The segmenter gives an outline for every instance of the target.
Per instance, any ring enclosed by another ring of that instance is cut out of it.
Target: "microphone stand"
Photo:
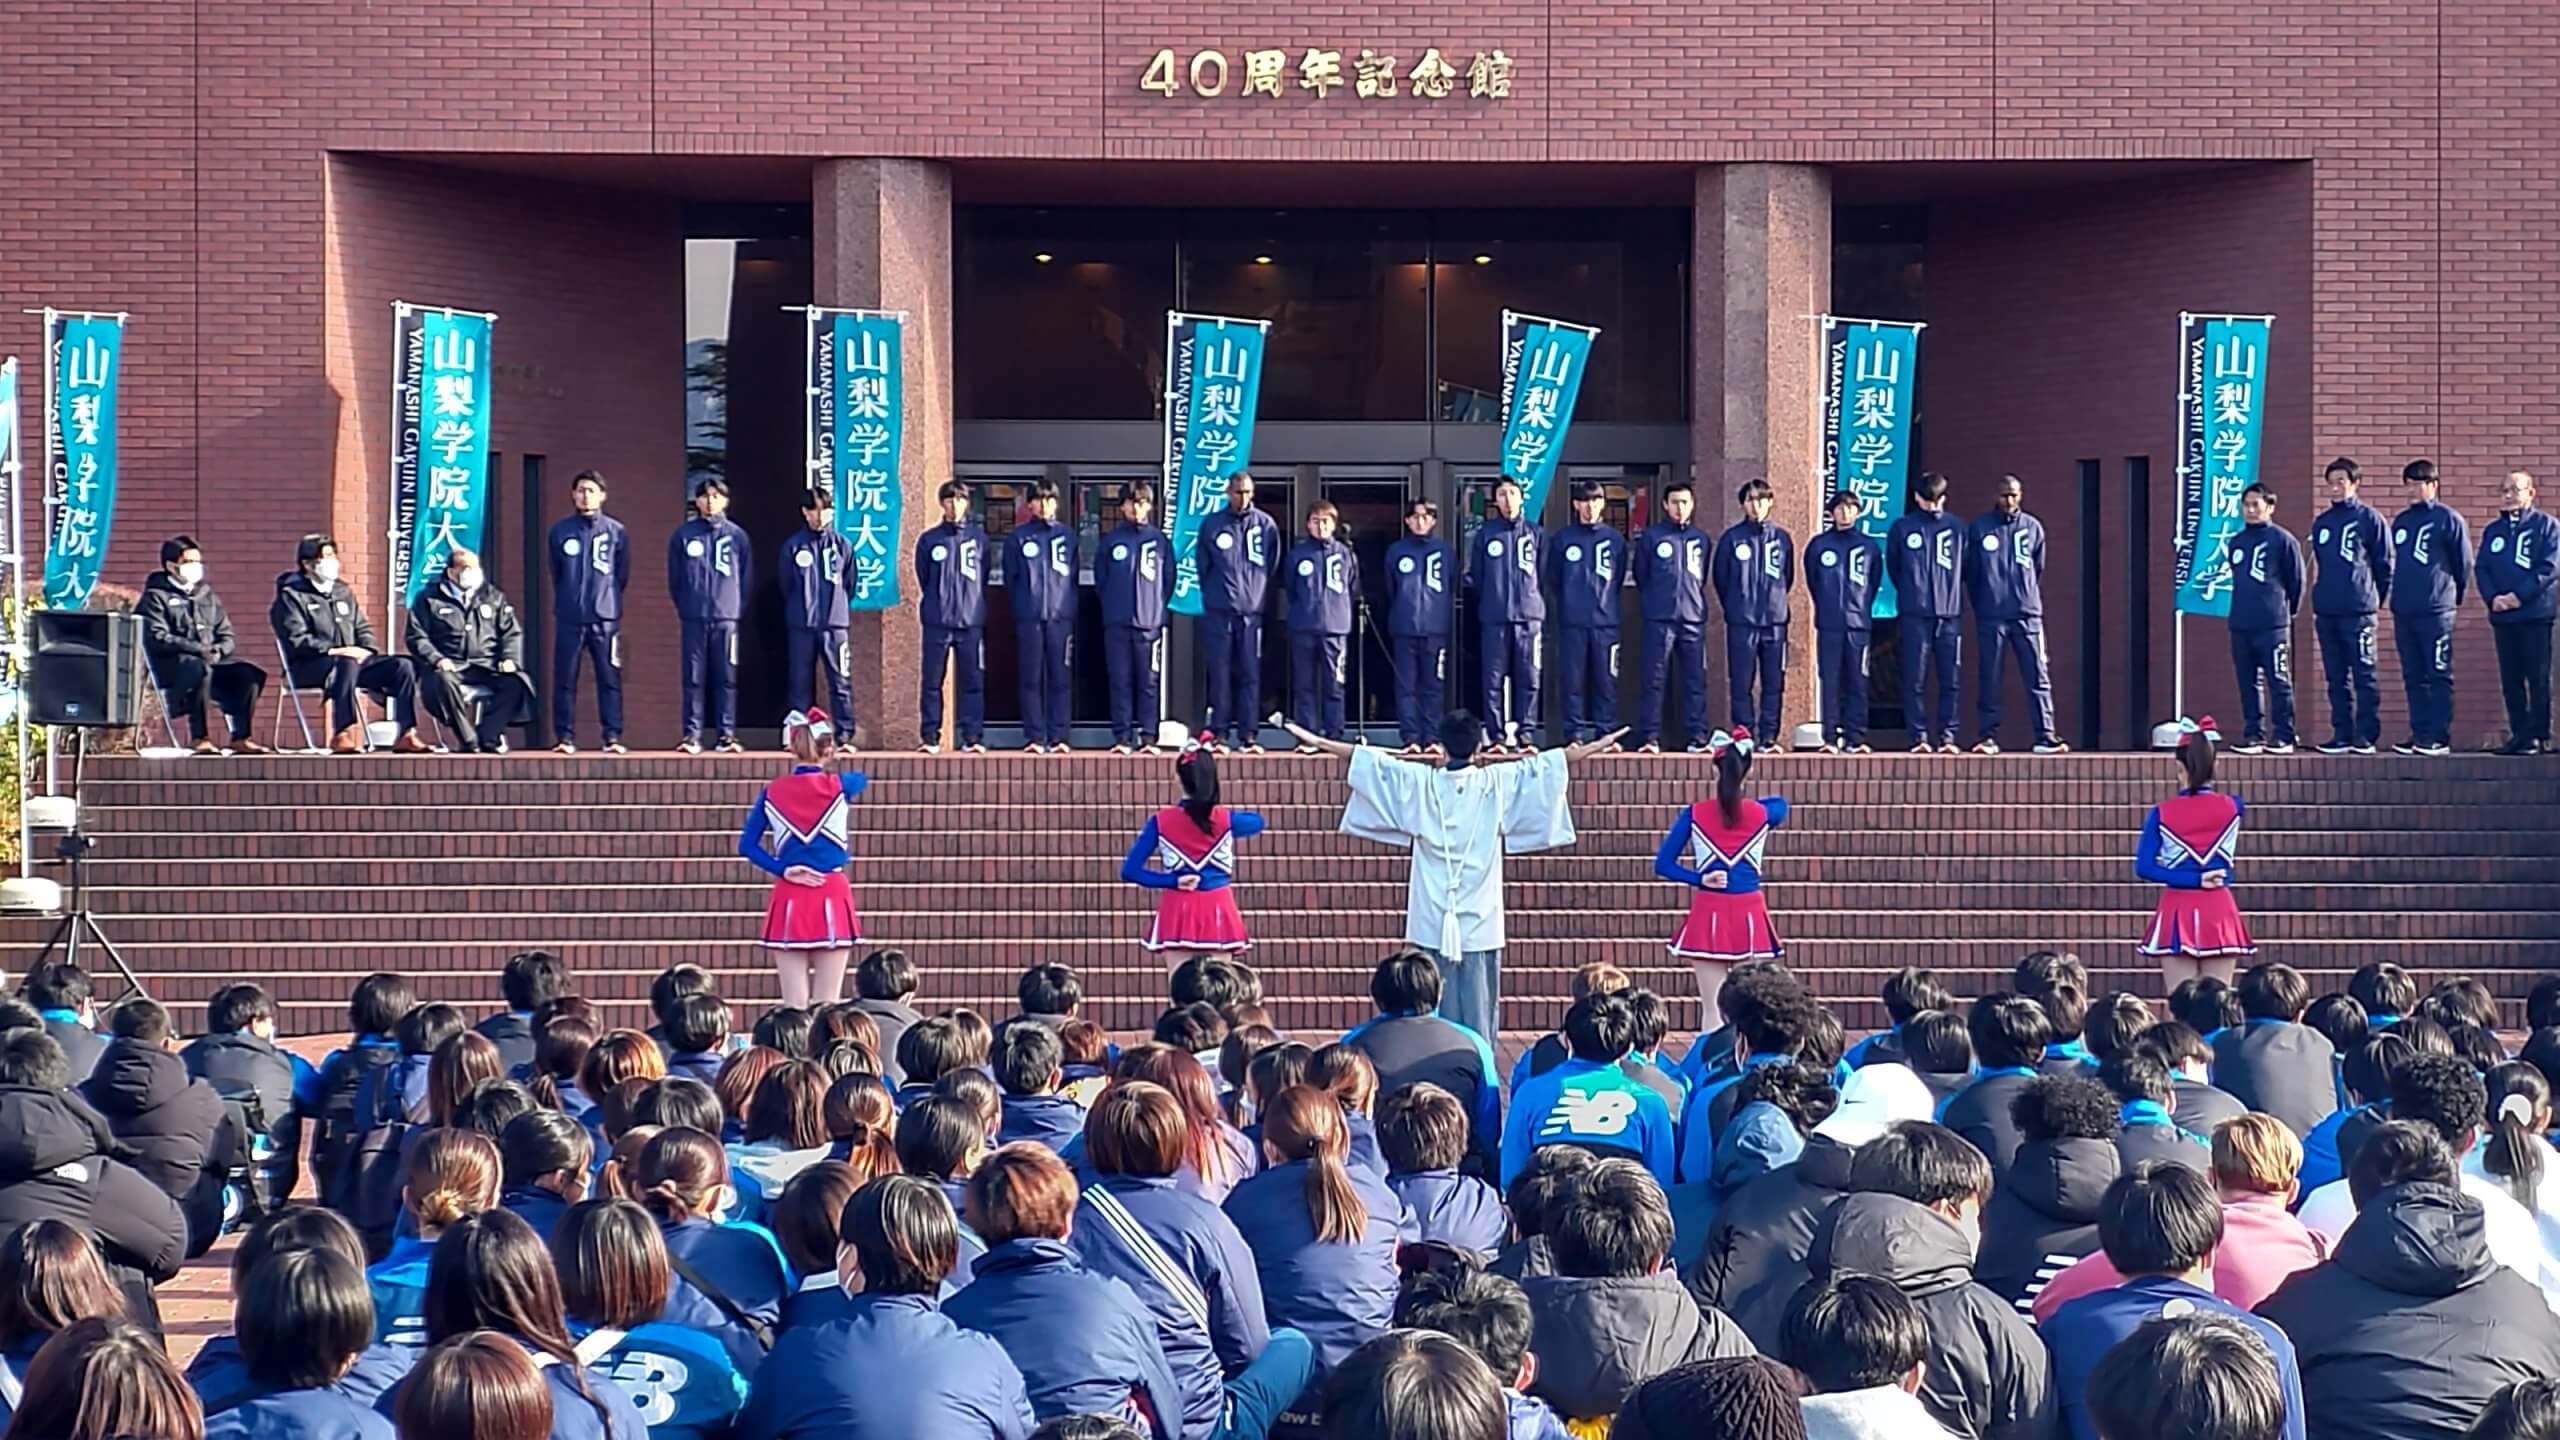
[[[1367,742],[1367,719],[1365,709],[1365,653],[1368,613],[1365,595],[1355,596],[1355,633],[1353,647],[1353,702],[1351,722],[1358,735],[1355,744],[1365,746]]]

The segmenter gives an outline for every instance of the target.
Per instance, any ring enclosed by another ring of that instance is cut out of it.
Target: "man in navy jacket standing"
[[[1025,748],[1028,753],[1066,753],[1070,720],[1070,649],[1078,592],[1076,531],[1056,519],[1059,502],[1057,486],[1042,480],[1031,489],[1027,520],[1015,526],[1003,543],[1003,575],[1010,599],[1018,643],[1019,687]]]
[[[1755,479],[1742,486],[1737,497],[1746,517],[1719,536],[1712,571],[1719,604],[1725,615],[1731,722],[1737,730],[1756,724],[1766,746],[1782,750],[1786,743],[1779,730],[1783,705],[1789,598],[1794,581],[1795,547],[1790,533],[1769,521],[1775,494],[1765,480]],[[1752,703],[1755,681],[1759,692],[1756,719]]]
[[[2393,747],[2398,754],[2449,755],[2453,696],[2453,635],[2458,608],[2471,582],[2472,556],[2467,525],[2462,516],[2437,500],[2438,474],[2432,461],[2419,459],[2403,468],[2412,503],[2392,521],[2393,581],[2389,597],[2410,719],[2410,737]]]
[[[1160,650],[1172,580],[1170,545],[1164,532],[1150,524],[1153,488],[1141,481],[1125,487],[1118,502],[1123,523],[1103,537],[1094,572],[1100,605],[1115,753],[1126,754],[1155,743],[1160,717]]]
[[[2357,498],[2361,475],[2353,459],[2342,457],[2332,461],[2323,476],[2333,495],[2333,504],[2319,516],[2312,535],[2316,569],[2312,590],[2315,630],[2326,678],[2332,738],[2318,747],[2322,754],[2375,753],[2380,735],[2376,614],[2391,588],[2393,551],[2387,527],[2377,511]]]
[[[1471,543],[1464,580],[1479,640],[1482,715],[1490,747],[1498,751],[1516,741],[1522,748],[1534,748],[1542,663],[1542,633],[1546,614],[1539,567],[1545,538],[1536,522],[1523,514],[1524,492],[1519,481],[1505,475],[1493,489],[1494,514],[1484,518]]]
[[[1400,737],[1408,754],[1417,754],[1436,743],[1445,700],[1446,660],[1451,629],[1454,555],[1448,544],[1432,534],[1439,510],[1431,501],[1416,499],[1407,503],[1404,534],[1390,546],[1386,554],[1387,626],[1397,684],[1397,714]]]
[[[1904,706],[1914,754],[1937,748],[1948,754],[1957,753],[1956,721],[1965,526],[1944,508],[1949,483],[1942,473],[1924,472],[1912,490],[1913,508],[1892,523],[1886,539],[1886,562],[1898,599]],[[1938,699],[1934,711],[1925,706],[1929,682],[1934,675]]]
[[[1618,729],[1616,695],[1621,618],[1620,593],[1625,578],[1628,546],[1620,531],[1602,522],[1605,497],[1598,482],[1578,481],[1572,485],[1571,502],[1577,521],[1549,538],[1543,568],[1560,610],[1563,740],[1572,744]]]
[[[2303,590],[2301,549],[2296,537],[2273,522],[2278,497],[2271,488],[2260,482],[2247,487],[2240,502],[2244,526],[2225,547],[2231,586],[2228,632],[2245,724],[2235,753],[2293,754],[2297,740],[2291,664],[2291,631]],[[2266,709],[2261,709],[2260,676],[2264,677]]]
[[[1707,610],[1707,538],[1691,521],[1695,491],[1688,480],[1674,480],[1662,491],[1662,517],[1636,538],[1632,563],[1643,624],[1641,659],[1642,689],[1632,736],[1636,750],[1652,754],[1661,748],[1658,736],[1664,730],[1665,677],[1676,672],[1682,686],[1687,747],[1691,752],[1704,750],[1707,738],[1703,631]]]
[[[1291,549],[1281,570],[1291,659],[1293,717],[1299,726],[1332,739],[1342,739],[1346,729],[1344,697],[1348,648],[1360,586],[1356,553],[1334,536],[1339,512],[1331,501],[1318,501],[1307,514],[1307,537]],[[1317,753],[1312,747],[1300,746],[1301,753]]]
[[[815,697],[813,659],[825,668],[834,725],[839,736],[852,737],[856,718],[847,673],[849,668],[850,580],[853,554],[851,541],[834,528],[832,495],[823,486],[805,490],[801,507],[805,527],[783,545],[780,576],[789,663],[788,703],[793,710],[809,710]]]
[[[1856,494],[1844,488],[1832,497],[1829,509],[1831,528],[1807,544],[1803,561],[1816,624],[1817,674],[1825,750],[1832,753],[1868,753],[1868,654],[1875,602],[1884,562],[1878,544],[1855,526],[1861,503]]]
[[[2045,537],[2040,522],[2023,510],[2023,484],[2016,475],[2004,475],[1995,496],[1995,507],[1970,525],[1966,550],[1966,590],[1975,620],[1979,657],[1977,675],[1978,754],[1998,754],[2003,651],[2015,656],[2035,715],[2035,754],[2056,754],[2068,750],[2057,735],[2042,621],[2041,578],[2045,564]]]
[[[969,486],[956,478],[943,484],[938,495],[944,520],[919,535],[913,557],[919,585],[919,609],[923,646],[919,698],[921,747],[925,753],[939,753],[943,726],[942,689],[946,672],[951,676],[955,696],[957,746],[971,752],[984,752],[983,637],[988,540],[983,530],[969,518]]]
[[[1255,485],[1251,475],[1239,473],[1228,480],[1228,509],[1206,517],[1197,534],[1196,564],[1203,605],[1203,628],[1207,658],[1207,711],[1202,740],[1213,743],[1220,740],[1249,753],[1259,751],[1261,643],[1269,583],[1281,560],[1281,536],[1275,519],[1254,505]]]
[[[736,752],[742,749],[735,737],[737,630],[752,577],[752,559],[746,532],[725,518],[730,493],[725,481],[710,477],[696,483],[693,496],[696,517],[675,529],[668,546],[669,587],[681,624],[682,739],[678,748],[689,755],[701,753],[703,726],[711,726],[719,751]]]
[[[607,488],[599,470],[582,470],[571,483],[574,513],[555,523],[547,538],[555,621],[553,660],[555,750],[574,754],[575,689],[582,656],[593,663],[603,748],[607,753],[624,754],[619,635],[623,596],[630,579],[629,539],[622,523],[604,513]]]
[[[2499,665],[2510,738],[2497,753],[2527,756],[2550,748],[2552,644],[2555,614],[2555,566],[2560,564],[2560,522],[2535,507],[2535,477],[2519,469],[2507,475],[2503,488],[2504,510],[2485,532],[2478,568],[2479,591],[2486,601]]]

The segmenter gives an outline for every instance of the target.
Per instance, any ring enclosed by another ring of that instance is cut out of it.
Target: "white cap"
[[[1854,1147],[1861,1146],[1880,1136],[1892,1124],[1899,1121],[1933,1119],[1936,1101],[1927,1086],[1909,1066],[1901,1064],[1872,1064],[1856,1070],[1841,1089],[1838,1109],[1814,1128],[1814,1133]]]

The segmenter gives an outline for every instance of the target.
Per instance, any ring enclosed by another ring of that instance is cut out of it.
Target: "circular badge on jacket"
[[[1753,548],[1748,542],[1735,544],[1734,553],[1737,559],[1747,563],[1752,558]]]
[[[1297,573],[1302,576],[1309,576],[1313,575],[1315,568],[1312,558],[1302,558],[1297,565]]]
[[[800,568],[811,568],[814,563],[814,557],[811,551],[805,548],[795,552],[794,561],[795,565]]]
[[[1416,567],[1414,558],[1410,556],[1400,557],[1398,564],[1399,573],[1409,574],[1413,573]]]
[[[2505,536],[2499,536],[2491,538],[2488,548],[2490,553],[2501,553],[2505,547]]]
[[[1906,533],[1905,543],[1906,549],[1917,549],[1922,547],[1923,537],[1916,532]]]
[[[1216,544],[1218,549],[1225,551],[1232,550],[1235,545],[1235,537],[1232,531],[1222,531],[1217,537]]]
[[[573,536],[563,539],[561,547],[563,553],[573,557],[579,555],[583,550],[582,542]]]
[[[1981,548],[1987,551],[1996,551],[1998,544],[1997,537],[1992,535],[1984,535],[1981,541]]]
[[[1036,557],[1039,553],[1039,544],[1035,541],[1024,541],[1021,546],[1021,553],[1026,557]]]
[[[1669,559],[1674,555],[1675,545],[1670,540],[1664,540],[1657,543],[1656,552],[1658,558]]]
[[[1565,552],[1565,558],[1570,562],[1578,562],[1582,557],[1582,548],[1578,545],[1567,545]]]
[[[349,602],[342,599],[335,601],[335,612],[342,616],[349,614],[351,608]]]
[[[1128,559],[1128,547],[1124,544],[1115,544],[1112,551],[1112,560],[1121,561]]]
[[[1487,550],[1488,556],[1499,557],[1504,553],[1505,546],[1503,541],[1497,539],[1488,542]]]
[[[2396,543],[2406,543],[2410,535],[2404,526],[2395,530],[2394,537]]]
[[[705,553],[705,547],[704,542],[698,539],[687,541],[686,552],[689,558],[701,558]]]
[[[1822,553],[1820,563],[1826,567],[1836,567],[1839,562],[1838,552],[1833,550],[1827,550]]]
[[[494,605],[484,604],[480,606],[481,617],[485,620],[494,620],[495,612]]]
[[[945,561],[948,556],[948,546],[937,544],[931,547],[929,554],[931,559],[937,563]]]

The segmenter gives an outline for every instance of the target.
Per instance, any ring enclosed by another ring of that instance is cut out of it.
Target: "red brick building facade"
[[[137,583],[163,534],[201,537],[236,618],[251,620],[301,531],[334,529],[362,595],[381,594],[392,299],[496,311],[496,511],[523,515],[521,457],[543,456],[555,516],[575,470],[604,469],[642,558],[628,643],[635,741],[673,739],[673,632],[655,562],[683,482],[686,205],[757,201],[808,206],[814,299],[911,313],[906,514],[919,525],[952,467],[983,460],[955,409],[954,216],[971,205],[1486,206],[1663,208],[1689,225],[1686,451],[1713,519],[1735,479],[1770,474],[1800,537],[1813,527],[1811,316],[1830,306],[1837,207],[1899,205],[1927,214],[1926,456],[1973,514],[2001,471],[2021,474],[2052,535],[2049,630],[2064,734],[2124,746],[2168,709],[2173,327],[2180,308],[2277,313],[2264,469],[2296,528],[2317,508],[2317,466],[2335,453],[2365,461],[2375,504],[2399,508],[2398,465],[2431,455],[2453,505],[2484,525],[2503,471],[2550,468],[2560,326],[2560,11],[2523,0],[2462,5],[1925,0],[1882,6],[1502,0],[1449,13],[1349,2],[1277,11],[1132,0],[813,6],[673,0],[451,0],[443,5],[19,0],[0,60],[2,352],[37,356],[32,305],[131,310],[123,394],[125,483],[108,578]],[[913,624],[895,614],[863,631],[864,662],[890,697],[865,715],[882,741],[912,740]],[[2472,611],[2457,645],[2459,741],[2501,732],[2486,623]],[[2217,633],[2191,625],[2190,707],[2230,709],[2231,682]],[[1352,78],[1361,49],[1398,57],[1400,94],[1363,99]],[[1432,46],[1460,72],[1447,98],[1412,95],[1410,72]],[[1244,95],[1248,50],[1286,50],[1279,95]],[[1470,95],[1467,63],[1498,49],[1509,63],[1507,98]],[[1320,94],[1297,83],[1306,50],[1340,51],[1345,84]],[[1211,50],[1230,72],[1216,99],[1193,94],[1191,57]],[[491,571],[532,612],[537,590],[505,550]],[[1174,55],[1175,96],[1141,84],[1161,50]],[[2305,635],[2306,733],[2321,717]],[[2147,639],[2126,604],[2148,576]]]

